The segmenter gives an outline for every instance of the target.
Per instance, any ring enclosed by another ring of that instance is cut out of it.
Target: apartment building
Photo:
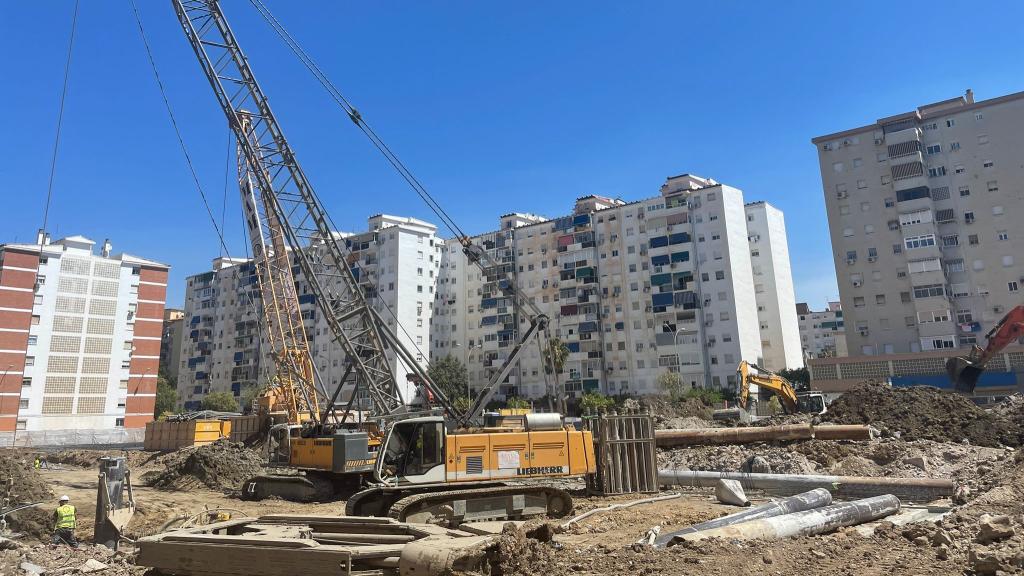
[[[176,386],[181,347],[182,331],[184,327],[184,311],[180,309],[165,308],[161,338],[159,371],[166,376],[171,386]]]
[[[458,241],[448,241],[443,251],[431,336],[431,358],[453,355],[469,367],[471,387],[481,388],[513,350],[530,317],[501,286],[507,274],[550,321],[551,334],[566,344],[570,355],[557,384],[573,395],[592,390],[608,394],[657,394],[657,376],[666,371],[678,372],[687,386],[736,387],[735,365],[743,359],[776,369],[802,366],[784,224],[781,213],[766,203],[744,204],[741,190],[689,174],[669,178],[658,196],[633,202],[594,196],[578,198],[571,214],[549,220],[530,214],[503,215],[499,230],[472,238],[497,264],[483,271],[468,261]],[[539,346],[530,344],[516,369],[500,384],[499,396],[541,397],[553,390],[554,378],[544,373]]]
[[[95,242],[82,236],[72,236],[52,242],[42,230],[35,244],[0,244],[0,368],[0,446],[141,442],[145,424],[153,418],[168,265],[127,254],[112,254],[109,240],[95,253]]]
[[[796,303],[796,313],[798,317],[800,337],[804,357],[808,359],[828,357],[842,357],[848,355],[845,333],[844,318],[840,302],[828,302],[826,309],[819,311],[812,311],[807,303]]]
[[[925,105],[912,111],[879,119],[871,124],[811,139],[818,151],[825,200],[850,353],[855,356],[953,349],[974,344],[1012,307],[1021,302],[1024,277],[1024,234],[1019,225],[1024,213],[1020,190],[1024,183],[1024,167],[1019,157],[1024,141],[1024,92],[978,102],[970,90],[963,96]]]
[[[264,335],[259,285],[252,262],[246,259],[217,258],[211,271],[187,277],[184,311],[185,324],[179,362],[178,399],[186,410],[199,409],[205,394],[215,391],[227,391],[240,398],[247,387],[266,384],[275,372]],[[432,304],[443,242],[436,236],[436,226],[417,219],[377,214],[368,220],[368,230],[357,234],[338,233],[350,252],[349,265],[369,301],[410,349],[426,366]],[[319,311],[302,272],[293,256],[293,271],[312,357],[320,379],[330,391],[342,385],[341,399],[349,399],[354,380],[343,382],[345,354],[332,337],[330,329]],[[391,362],[404,398],[410,402],[415,391],[405,377],[411,370],[392,355]]]

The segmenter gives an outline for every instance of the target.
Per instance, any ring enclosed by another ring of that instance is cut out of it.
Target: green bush
[[[201,404],[202,410],[207,410],[221,412],[239,412],[239,404],[235,397],[230,392],[211,392],[203,397]]]
[[[597,392],[587,392],[581,397],[579,405],[581,410],[585,412],[589,411],[594,412],[603,410],[607,410],[615,406],[616,402],[613,398]]]
[[[720,390],[708,388],[692,388],[684,393],[682,398],[689,399],[694,399],[698,400],[707,406],[719,406],[723,403],[724,397]]]

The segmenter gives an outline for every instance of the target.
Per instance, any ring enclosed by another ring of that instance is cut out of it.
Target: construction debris
[[[201,485],[217,490],[232,492],[239,490],[243,482],[261,472],[263,460],[257,452],[239,443],[222,439],[207,445],[186,448],[174,453],[163,460],[164,470],[151,472],[143,476],[143,481],[155,487],[171,490],[185,490]]]
[[[787,441],[806,440],[817,438],[835,440],[869,440],[873,437],[870,427],[862,425],[816,426],[808,423],[767,427],[748,427],[680,430],[659,430],[654,433],[658,447],[669,447],[708,444],[741,444],[770,441]]]
[[[716,485],[715,490],[716,498],[720,503],[738,506],[748,506],[751,504],[744,491],[742,486],[739,481],[728,479],[720,479]]]
[[[968,442],[974,446],[1020,446],[1024,438],[1024,431],[1019,420],[1015,421],[997,412],[988,412],[978,407],[961,395],[953,394],[929,387],[894,388],[881,384],[866,384],[845,393],[832,403],[822,418],[826,421],[839,424],[868,424],[878,427],[883,433],[909,440],[924,439],[945,442]]]
[[[721,479],[738,480],[746,490],[754,489],[761,490],[769,494],[786,496],[793,495],[816,488],[825,488],[838,498],[861,498],[889,494],[895,495],[903,501],[926,502],[952,496],[957,488],[953,481],[946,479],[912,478],[888,478],[841,476],[739,473],[735,472],[715,472],[663,469],[659,469],[659,480],[663,485],[714,488]]]
[[[0,451],[0,496],[8,501],[12,508],[18,505],[51,500],[54,495],[38,471],[33,468],[32,460],[15,451]],[[40,509],[32,507],[15,511],[5,516],[8,528],[14,532],[40,538],[48,536],[50,532],[50,517]]]
[[[744,540],[759,539],[778,539],[797,536],[811,536],[833,531],[841,527],[852,526],[880,519],[898,512],[900,508],[900,500],[891,495],[881,495],[851,502],[837,503],[824,507],[771,517],[745,521],[740,523],[685,534],[680,536],[683,540],[693,541],[711,538],[723,538]]]

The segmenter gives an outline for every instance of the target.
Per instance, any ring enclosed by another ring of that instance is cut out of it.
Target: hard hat
[[[68,495],[62,495],[59,499],[60,502],[70,501],[70,499]]]

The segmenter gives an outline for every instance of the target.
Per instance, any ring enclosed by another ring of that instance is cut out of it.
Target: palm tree
[[[570,353],[568,347],[557,337],[550,337],[543,351],[545,363],[545,371],[549,374],[553,374],[554,378],[554,394],[552,394],[552,399],[557,398],[560,406],[559,410],[564,413],[565,409],[565,398],[564,391],[559,384],[558,375],[562,373],[566,361]],[[554,410],[553,405],[550,409]]]

